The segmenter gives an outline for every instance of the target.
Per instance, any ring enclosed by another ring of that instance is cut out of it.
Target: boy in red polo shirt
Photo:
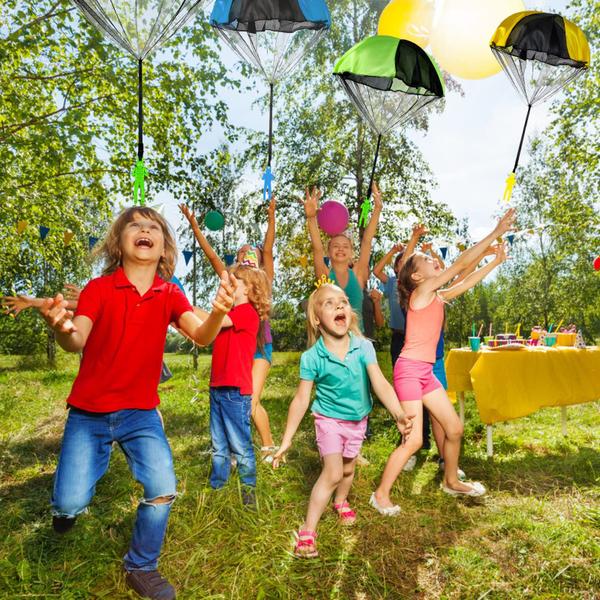
[[[176,495],[176,482],[171,452],[156,408],[159,403],[157,390],[167,329],[172,321],[189,337],[201,345],[207,345],[214,339],[232,305],[236,279],[224,273],[213,309],[204,322],[197,317],[188,301],[175,284],[167,283],[174,271],[177,249],[169,225],[157,211],[144,207],[133,207],[122,212],[113,224],[99,251],[106,261],[103,276],[89,282],[81,294],[75,315],[72,321],[62,294],[47,300],[40,309],[46,320],[55,330],[58,343],[67,351],[84,351],[81,366],[67,401],[70,408],[55,477],[52,501],[54,529],[60,534],[68,531],[93,498],[96,484],[108,467],[113,442],[117,442],[124,452],[133,475],[144,487],[144,495],[139,504],[130,548],[124,558],[127,583],[145,598],[168,600],[175,598],[175,588],[157,572],[157,563],[166,529],[170,509]]]
[[[242,500],[245,505],[255,506],[256,465],[250,425],[253,383],[252,378],[252,367],[257,345],[264,345],[264,328],[259,324],[267,319],[270,308],[270,285],[263,270],[239,264],[230,271],[237,281],[234,293],[234,307],[222,321],[222,328],[215,340],[213,348],[210,384],[210,427],[212,442],[212,469],[209,484],[215,489],[223,488],[229,478],[232,454],[237,461],[239,477],[242,484]]]

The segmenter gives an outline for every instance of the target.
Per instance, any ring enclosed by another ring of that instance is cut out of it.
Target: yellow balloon
[[[490,41],[496,29],[504,19],[514,13],[525,10],[523,0],[444,0],[439,15],[434,24],[430,40],[431,52],[441,68],[452,75],[467,79],[482,79],[493,75],[501,71],[501,67],[494,57],[489,47]]]
[[[432,26],[435,0],[392,0],[384,9],[379,19],[378,30],[378,35],[386,35],[409,40],[424,48],[428,45]]]

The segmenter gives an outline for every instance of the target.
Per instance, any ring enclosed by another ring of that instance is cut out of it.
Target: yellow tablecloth
[[[549,348],[543,347],[530,347],[517,351],[496,351],[485,349],[476,353],[466,349],[451,350],[445,362],[449,392],[473,390],[481,419],[487,424],[518,418],[530,414],[543,407],[572,405],[600,399],[600,347],[589,347],[582,350],[570,347]]]

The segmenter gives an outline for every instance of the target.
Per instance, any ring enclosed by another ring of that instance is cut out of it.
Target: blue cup
[[[471,350],[475,352],[479,351],[480,347],[481,341],[480,337],[476,336],[473,336],[469,337],[469,342]]]

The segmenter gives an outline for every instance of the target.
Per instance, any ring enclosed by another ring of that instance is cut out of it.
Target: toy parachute
[[[351,100],[363,118],[378,135],[377,144],[368,190],[367,200],[362,204],[359,225],[364,225],[370,208],[370,196],[382,137],[399,125],[411,119],[426,106],[444,97],[444,84],[438,68],[426,52],[413,42],[385,35],[376,35],[362,40],[343,55],[334,67],[334,72]]]
[[[527,101],[528,109],[513,169],[507,180],[504,199],[509,202],[516,179],[516,174],[528,121],[532,106],[548,99],[563,87],[586,71],[590,61],[590,50],[586,37],[576,25],[559,15],[535,11],[523,11],[512,15],[505,19],[497,29],[490,43],[491,50],[517,91]]]
[[[137,161],[133,172],[134,178],[134,203],[145,204],[145,188],[144,181],[147,171],[144,164],[143,125],[143,60],[154,50],[162,45],[180,29],[206,0],[146,0],[142,2],[135,0],[72,0],[90,22],[113,42],[136,59],[138,63],[138,140]]]
[[[293,70],[308,51],[315,45],[319,38],[330,26],[330,15],[325,0],[216,0],[211,14],[210,22],[217,32],[238,56],[262,73],[270,88],[269,117],[269,134],[267,167],[263,178],[264,182],[263,195],[265,200],[271,198],[271,183],[273,179],[271,168],[273,149],[273,99],[274,85]]]

